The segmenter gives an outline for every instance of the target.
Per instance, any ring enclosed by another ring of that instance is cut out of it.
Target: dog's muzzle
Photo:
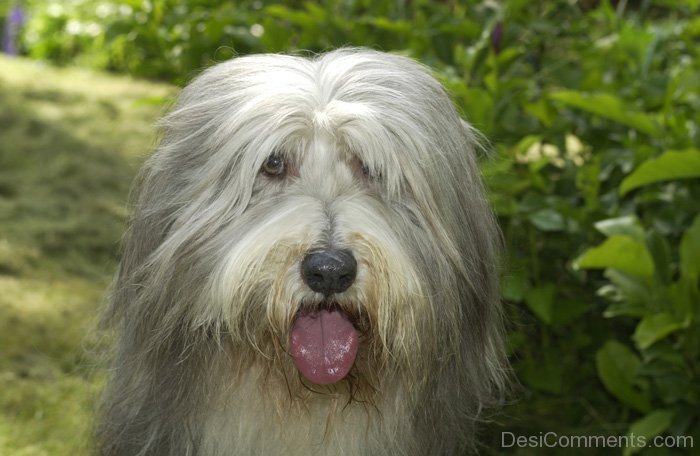
[[[321,309],[301,312],[293,324],[290,340],[290,351],[297,368],[306,379],[317,384],[331,384],[342,380],[350,371],[356,358],[359,346],[359,339],[357,330],[349,317],[339,306],[333,305],[330,296],[347,290],[354,282],[357,272],[357,263],[351,252],[347,250],[328,249],[310,252],[302,261],[301,270],[303,281],[313,290],[324,295],[325,300]]]

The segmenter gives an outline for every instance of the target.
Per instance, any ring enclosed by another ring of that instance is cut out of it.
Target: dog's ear
[[[138,193],[124,248],[123,263],[139,265],[160,245],[165,238],[173,222],[174,208],[163,203],[167,202],[161,195],[166,192],[164,178],[147,166],[138,178],[135,185],[135,193]]]
[[[135,182],[130,197],[131,201],[130,205],[133,211],[127,231],[122,241],[120,265],[112,286],[109,306],[103,318],[103,325],[111,325],[115,319],[120,318],[128,304],[134,301],[134,294],[139,285],[138,275],[146,266],[148,259],[164,240],[173,222],[175,211],[173,207],[159,203],[162,194],[166,191],[164,177],[159,175],[153,168],[151,159],[142,169]]]

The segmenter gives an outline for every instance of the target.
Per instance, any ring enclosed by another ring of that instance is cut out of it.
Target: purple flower
[[[18,48],[17,43],[20,31],[21,28],[25,21],[25,15],[21,7],[15,6],[10,12],[7,17],[3,37],[3,42],[2,46],[3,52],[9,55],[18,55]]]
[[[503,34],[503,28],[502,24],[499,20],[495,26],[491,34],[491,38],[493,50],[497,55],[501,49],[501,45]]]

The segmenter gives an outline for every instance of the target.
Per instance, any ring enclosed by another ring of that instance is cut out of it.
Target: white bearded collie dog
[[[474,426],[501,395],[506,370],[497,282],[498,229],[486,200],[476,162],[474,132],[461,120],[441,85],[419,64],[404,57],[360,49],[343,49],[312,58],[278,55],[252,55],[212,66],[184,89],[175,108],[162,120],[163,139],[140,173],[136,205],[105,319],[119,337],[96,431],[96,452],[102,455],[252,456],[335,455],[459,455],[474,448]]]

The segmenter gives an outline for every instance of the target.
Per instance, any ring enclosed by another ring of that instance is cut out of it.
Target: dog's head
[[[425,68],[407,58],[365,50],[339,50],[312,59],[277,55],[244,56],[212,67],[185,88],[174,110],[162,120],[164,139],[141,173],[137,205],[115,289],[111,315],[121,320],[134,343],[186,357],[203,341],[229,351],[235,362],[265,364],[289,383],[315,388],[325,384],[354,386],[353,391],[379,391],[393,380],[414,391],[429,386],[439,395],[441,382],[458,384],[462,394],[483,399],[500,379],[500,323],[495,282],[496,227],[486,203],[476,164],[474,133],[459,117],[444,90]]]

